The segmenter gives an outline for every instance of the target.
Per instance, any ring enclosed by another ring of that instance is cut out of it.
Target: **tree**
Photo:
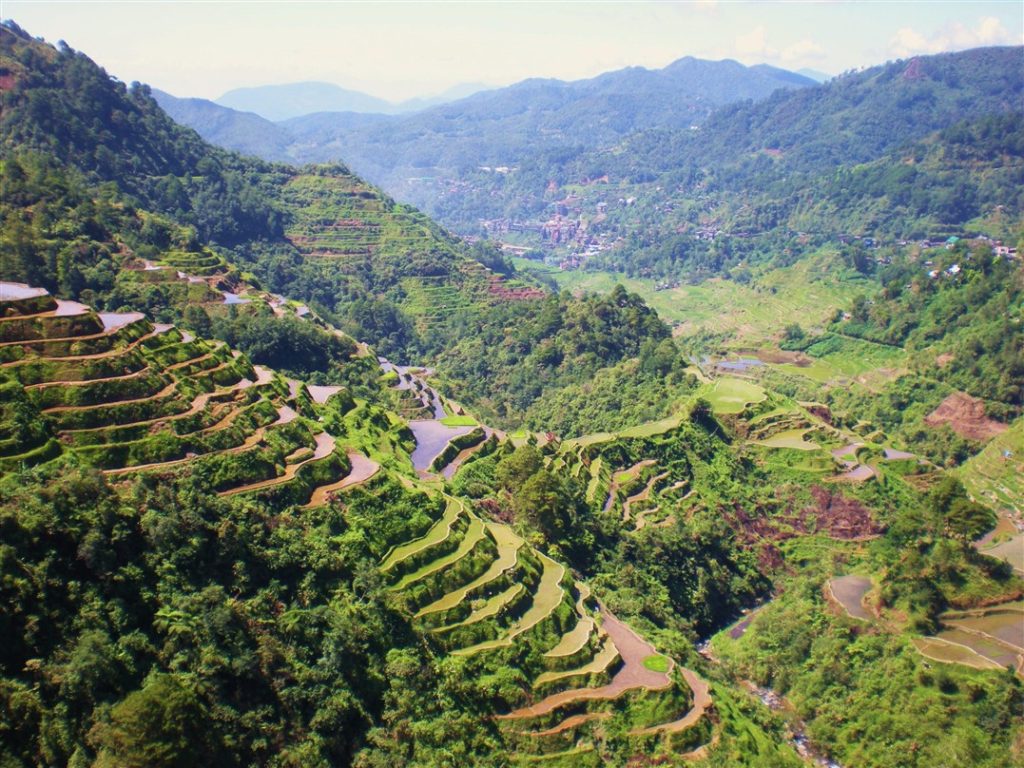
[[[539,530],[551,541],[565,535],[571,521],[572,502],[562,482],[544,468],[539,468],[522,486],[514,496],[514,508],[517,520]]]
[[[99,723],[90,731],[90,739],[98,748],[98,758],[95,765],[101,768],[182,768],[215,762],[212,758],[216,746],[212,738],[211,721],[201,700],[178,676],[170,674],[155,674],[144,687],[128,695],[111,709],[108,721]]]
[[[793,323],[786,326],[784,330],[784,340],[788,342],[796,342],[804,339],[805,333],[799,323]]]
[[[518,448],[511,454],[499,462],[495,472],[495,477],[499,485],[509,493],[517,494],[534,474],[543,467],[543,457],[538,449],[531,445],[525,445]]]

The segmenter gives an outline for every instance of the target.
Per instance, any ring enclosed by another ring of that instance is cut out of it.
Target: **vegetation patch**
[[[767,394],[763,388],[752,382],[734,378],[718,378],[703,392],[703,396],[711,403],[714,412],[724,414],[738,414],[745,410],[748,405],[759,403],[767,399]]]
[[[670,666],[670,662],[668,658],[659,654],[654,654],[643,659],[643,666],[646,668],[655,672],[664,673],[668,673]]]

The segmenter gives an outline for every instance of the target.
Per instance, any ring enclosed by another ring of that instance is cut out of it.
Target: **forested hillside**
[[[720,108],[696,131],[648,131],[598,151],[538,152],[509,174],[469,173],[460,185],[449,185],[428,208],[443,221],[471,232],[483,220],[520,222],[512,241],[537,247],[545,243],[539,224],[558,212],[567,223],[579,219],[580,236],[552,244],[560,254],[584,251],[587,245],[602,245],[594,267],[636,270],[651,267],[655,248],[689,252],[699,259],[712,236],[742,236],[717,245],[742,254],[731,261],[765,250],[757,241],[796,232],[833,236],[852,234],[895,239],[957,234],[977,228],[995,235],[1005,234],[999,223],[987,219],[1000,206],[1003,224],[1019,220],[1021,95],[1020,48],[986,49],[902,61],[839,77],[817,87],[778,93],[761,102],[736,104]]]
[[[800,75],[764,65],[747,67],[730,60],[715,62],[686,57],[656,71],[635,67],[606,73],[592,79],[568,82],[536,78],[402,116],[333,111],[326,107],[272,125],[256,124],[245,114],[230,115],[211,104],[201,112],[181,99],[157,97],[175,119],[192,127],[211,142],[233,149],[250,149],[263,158],[311,162],[344,161],[401,200],[429,208],[448,179],[459,178],[481,166],[516,166],[540,149],[562,153],[601,148],[639,130],[662,128],[686,129],[705,120],[717,106],[743,100],[765,98],[775,90],[805,88],[814,82]],[[291,136],[291,144],[282,148],[280,134]]]
[[[578,331],[561,331],[575,300],[550,297],[543,288],[517,277],[496,250],[482,245],[472,249],[411,208],[398,204],[338,165],[297,169],[244,157],[211,147],[191,131],[175,124],[156,105],[145,86],[115,83],[83,54],[42,45],[14,27],[3,28],[3,66],[9,74],[2,121],[5,186],[1,235],[12,256],[5,264],[4,277],[24,281],[107,307],[182,313],[184,306],[153,289],[138,297],[118,288],[126,258],[166,260],[170,250],[181,265],[223,266],[226,291],[241,283],[311,303],[324,317],[353,336],[377,345],[382,352],[430,363],[449,356],[458,371],[486,365],[495,375],[486,393],[481,384],[467,393],[500,420],[528,406],[540,393],[537,386],[518,392],[516,383],[534,375],[537,362],[550,371],[542,377],[542,387],[558,387],[637,354],[642,341],[664,337],[666,330],[655,318],[637,323],[631,316],[637,302],[623,298],[605,303],[601,330],[619,338],[598,350],[580,327],[577,339],[555,342]],[[541,360],[530,354],[546,342],[564,349]],[[506,349],[499,357],[478,342],[482,332]]]
[[[162,113],[144,85],[125,86],[69,47],[53,48],[6,22],[0,29],[0,634],[0,764],[167,768],[207,764],[375,768],[672,766],[797,767],[811,761],[871,768],[1018,765],[1024,760],[1024,526],[1021,496],[1024,271],[1010,240],[977,237],[897,244],[785,234],[698,242],[717,262],[690,259],[685,248],[638,229],[645,246],[680,255],[658,279],[552,268],[533,278],[487,241],[469,244],[335,164],[292,168],[215,149]],[[975,121],[929,126],[918,143],[843,170],[856,185],[814,177],[833,209],[799,208],[791,215],[869,217],[875,195],[898,200],[886,158],[911,151],[922,196],[898,204],[934,216],[961,163],[992,226],[1018,233],[1012,199],[1020,119],[990,102]],[[943,104],[960,61],[997,80],[1001,51],[942,59]],[[734,208],[723,179],[721,211],[763,210],[767,197]],[[773,164],[765,194],[794,181]],[[879,72],[847,76],[856,94]],[[635,141],[702,141],[659,132]]]

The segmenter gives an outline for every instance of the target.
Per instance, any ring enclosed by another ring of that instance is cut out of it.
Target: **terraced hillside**
[[[421,333],[426,333],[430,327],[458,312],[478,313],[496,302],[544,297],[543,291],[515,280],[509,282],[468,256],[465,246],[412,207],[400,205],[343,168],[325,166],[301,171],[289,178],[282,188],[282,199],[291,214],[284,235],[304,258],[322,262],[334,272],[347,276],[351,289],[367,288],[393,296],[400,307],[412,317]]]
[[[6,471],[17,472],[64,456],[96,469],[124,494],[145,477],[171,482],[190,476],[223,499],[244,498],[280,510],[336,504],[358,489],[384,489],[397,482],[422,495],[421,512],[408,522],[412,539],[390,541],[377,564],[391,599],[435,652],[463,659],[481,680],[510,669],[524,685],[494,721],[501,738],[523,764],[599,764],[608,754],[679,754],[710,739],[711,722],[703,715],[709,703],[693,699],[693,675],[670,662],[650,667],[657,651],[592,598],[589,588],[560,563],[530,545],[509,526],[445,490],[438,478],[465,448],[416,475],[402,418],[342,394],[339,387],[308,387],[249,361],[220,342],[209,342],[167,324],[152,324],[141,314],[96,313],[80,304],[55,299],[45,291],[5,282],[0,285],[0,353],[7,432],[0,439],[0,461]],[[496,450],[498,437],[492,438],[461,459]],[[426,398],[441,400],[426,384],[417,383]],[[443,405],[432,417],[450,418]]]

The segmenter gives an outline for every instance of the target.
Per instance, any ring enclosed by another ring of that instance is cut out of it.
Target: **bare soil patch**
[[[1007,425],[989,418],[985,415],[984,402],[965,393],[957,392],[948,397],[930,414],[924,419],[927,426],[936,427],[947,424],[960,436],[975,440],[987,440],[1007,430]]]

